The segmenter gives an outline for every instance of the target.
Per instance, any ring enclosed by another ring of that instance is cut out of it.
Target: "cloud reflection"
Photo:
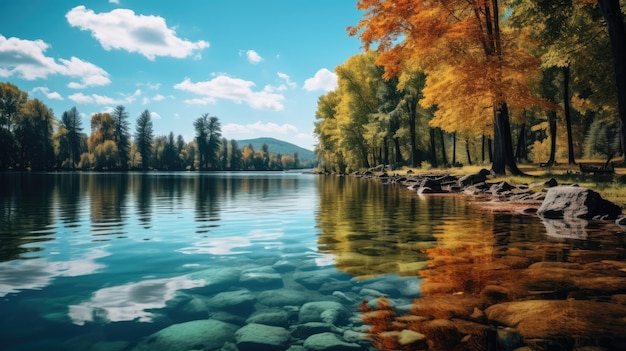
[[[259,245],[267,249],[274,247],[279,247],[282,243],[277,240],[284,236],[283,231],[268,231],[256,229],[251,231],[246,235],[242,236],[214,237],[206,238],[197,242],[191,247],[185,247],[176,251],[186,254],[198,254],[229,255],[250,253],[250,250],[240,250],[244,248],[249,248],[255,245]]]
[[[164,308],[165,302],[174,298],[177,290],[194,288],[206,285],[205,280],[193,280],[186,276],[181,276],[172,278],[144,280],[140,282],[104,288],[93,293],[89,301],[76,305],[69,306],[69,316],[74,324],[83,325],[87,322],[101,321],[112,322],[137,320],[141,322],[150,322],[156,315],[149,310]]]
[[[94,262],[100,258],[111,255],[101,248],[96,248],[88,251],[84,258],[67,261],[51,261],[44,259],[28,260],[4,262],[0,264],[0,298],[11,293],[18,293],[23,290],[39,290],[49,285],[55,277],[73,277],[91,274],[105,267],[106,265]]]

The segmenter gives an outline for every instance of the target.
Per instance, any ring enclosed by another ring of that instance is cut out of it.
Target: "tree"
[[[97,146],[103,143],[108,140],[114,141],[114,134],[115,132],[113,119],[109,113],[94,113],[91,118],[91,134],[88,140],[88,145],[89,151],[93,152]]]
[[[28,100],[28,94],[22,91],[16,86],[10,83],[0,83],[0,125],[10,131],[12,131],[21,107]]]
[[[436,105],[438,109],[431,124],[453,132],[449,128],[460,123],[476,123],[488,120],[486,109],[491,110],[495,145],[492,169],[495,173],[503,174],[507,168],[513,173],[520,173],[514,159],[510,126],[509,105],[528,105],[536,101],[527,85],[528,78],[536,71],[537,61],[524,50],[520,42],[525,36],[519,32],[511,33],[502,31],[500,27],[501,14],[497,0],[471,1],[456,1],[452,0],[391,2],[380,0],[360,0],[356,7],[367,12],[356,26],[349,28],[349,35],[358,35],[367,50],[376,42],[379,56],[376,62],[385,67],[385,77],[397,76],[407,64],[415,65],[428,75],[421,106]]]
[[[124,106],[120,105],[113,110],[112,115],[114,127],[114,141],[116,144],[119,157],[120,167],[127,170],[130,157],[130,122],[128,121],[129,115]]]
[[[20,152],[19,163],[22,168],[29,168],[33,170],[45,170],[51,167],[54,161],[54,149],[52,141],[53,127],[55,121],[53,112],[44,103],[37,99],[27,101],[23,106],[20,113],[21,117],[15,131],[16,139],[20,147]]]
[[[230,143],[230,169],[235,170],[241,169],[242,167],[242,158],[243,160],[242,152],[239,148],[237,141],[231,138]]]
[[[70,110],[63,112],[61,120],[61,125],[68,131],[64,136],[65,141],[68,150],[70,163],[70,168],[74,169],[80,160],[81,150],[81,143],[82,121],[76,107],[72,107]]]
[[[141,157],[142,165],[142,170],[147,170],[149,166],[149,161],[151,157],[152,153],[152,142],[154,137],[153,132],[153,124],[151,118],[150,112],[146,109],[138,118],[136,123],[135,142],[136,142],[138,151]]]
[[[219,165],[219,152],[221,144],[221,126],[218,118],[207,113],[206,113],[194,121],[194,127],[196,131],[196,140],[198,145],[199,157],[199,169],[204,169],[217,168]]]

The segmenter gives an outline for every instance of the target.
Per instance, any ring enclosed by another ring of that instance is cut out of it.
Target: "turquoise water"
[[[573,250],[603,250],[600,259],[624,260],[623,232],[617,228],[612,232],[592,228],[583,233],[586,240],[550,238],[540,220],[534,217],[484,212],[461,197],[420,197],[399,186],[384,186],[373,180],[281,172],[272,173],[174,173],[118,174],[94,173],[0,174],[0,350],[142,350],[150,336],[173,325],[207,319],[223,322],[236,329],[273,314],[282,318],[264,322],[290,331],[290,339],[277,349],[303,344],[313,331],[302,332],[311,320],[301,314],[308,302],[338,302],[343,306],[341,311],[315,317],[353,349],[371,349],[358,310],[361,300],[372,301],[383,294],[390,297],[399,312],[409,312],[412,301],[422,295],[422,270],[439,259],[432,254],[460,247],[488,247],[490,256],[501,258],[503,247],[516,249],[516,255],[535,261],[567,261]],[[236,350],[237,337],[229,330],[222,342],[203,349]],[[537,243],[554,246],[539,255]],[[224,294],[241,299],[236,302],[220,300]]]

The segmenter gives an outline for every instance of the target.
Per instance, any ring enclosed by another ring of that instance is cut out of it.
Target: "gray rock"
[[[288,327],[290,317],[288,312],[283,310],[277,311],[258,312],[249,317],[246,321],[246,323],[251,324],[251,323],[283,327]]]
[[[355,343],[349,343],[343,340],[338,336],[333,333],[327,332],[313,335],[307,338],[304,343],[305,348],[310,351],[340,351],[361,350],[360,345]]]
[[[266,351],[281,351],[287,349],[291,337],[289,331],[284,328],[253,323],[245,326],[235,332],[235,337],[237,348],[241,351],[257,351],[261,350]]]
[[[301,339],[305,339],[312,335],[327,332],[339,332],[339,329],[333,325],[328,323],[318,322],[307,322],[309,323],[297,324],[291,328],[291,332],[294,337]]]
[[[277,289],[279,290],[265,291],[259,293],[258,298],[258,302],[263,305],[270,307],[276,307],[291,306],[296,305],[298,306],[303,304],[310,300],[308,295],[305,292],[296,290],[288,289]]]
[[[213,309],[227,310],[234,313],[240,314],[244,314],[251,311],[256,301],[256,297],[248,290],[239,290],[235,291],[228,291],[217,294],[207,301],[208,306]]]
[[[597,192],[586,188],[570,186],[558,186],[549,189],[545,199],[537,213],[542,217],[555,219],[564,218],[583,218],[590,219],[594,218],[611,219],[616,219],[622,212],[620,207],[607,200],[603,199]]]
[[[290,261],[285,260],[281,260],[273,264],[272,268],[277,272],[282,273],[294,271],[297,267],[298,266],[294,263]]]
[[[245,287],[252,290],[261,290],[276,289],[284,287],[283,280],[280,274],[270,267],[263,267],[265,268],[260,268],[245,270],[241,275],[239,281],[241,286]]]
[[[204,280],[207,284],[203,287],[193,289],[203,293],[212,293],[226,290],[232,286],[238,284],[241,273],[240,269],[228,268],[212,268],[190,274],[189,278],[193,280]]]
[[[425,178],[421,183],[418,189],[418,194],[433,194],[444,193],[440,182],[429,178]]]
[[[300,309],[298,319],[300,323],[315,322],[322,322],[337,325],[342,325],[347,322],[351,314],[351,313],[343,304],[333,301],[316,301],[305,303]]]
[[[212,320],[197,320],[169,326],[143,339],[132,351],[186,351],[195,349],[212,350],[221,348],[225,343],[233,338],[238,327],[234,325],[220,321]]]
[[[307,288],[313,290],[317,290],[329,279],[326,275],[318,273],[318,271],[306,271],[302,272],[296,272],[294,275],[294,280],[298,283]]]

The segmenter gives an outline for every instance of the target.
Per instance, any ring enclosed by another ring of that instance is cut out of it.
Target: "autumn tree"
[[[524,33],[503,31],[500,24],[502,14],[497,0],[465,1],[444,0],[417,2],[393,2],[378,0],[360,0],[356,7],[367,12],[356,26],[349,28],[349,35],[358,35],[367,50],[375,43],[380,54],[376,62],[385,67],[385,77],[397,76],[406,64],[414,64],[427,74],[427,78],[422,106],[436,105],[438,109],[431,124],[448,130],[460,124],[478,124],[487,125],[486,121],[491,120],[494,138],[494,156],[492,169],[495,173],[503,174],[507,168],[513,173],[520,173],[514,160],[509,111],[509,105],[527,105],[535,101],[526,83],[528,76],[534,73],[537,63],[521,46],[518,39],[524,37]]]
[[[149,166],[150,159],[152,154],[152,142],[154,137],[153,132],[153,125],[150,113],[147,109],[141,113],[137,120],[136,125],[135,140],[139,154],[141,155],[142,169],[147,170]]]

